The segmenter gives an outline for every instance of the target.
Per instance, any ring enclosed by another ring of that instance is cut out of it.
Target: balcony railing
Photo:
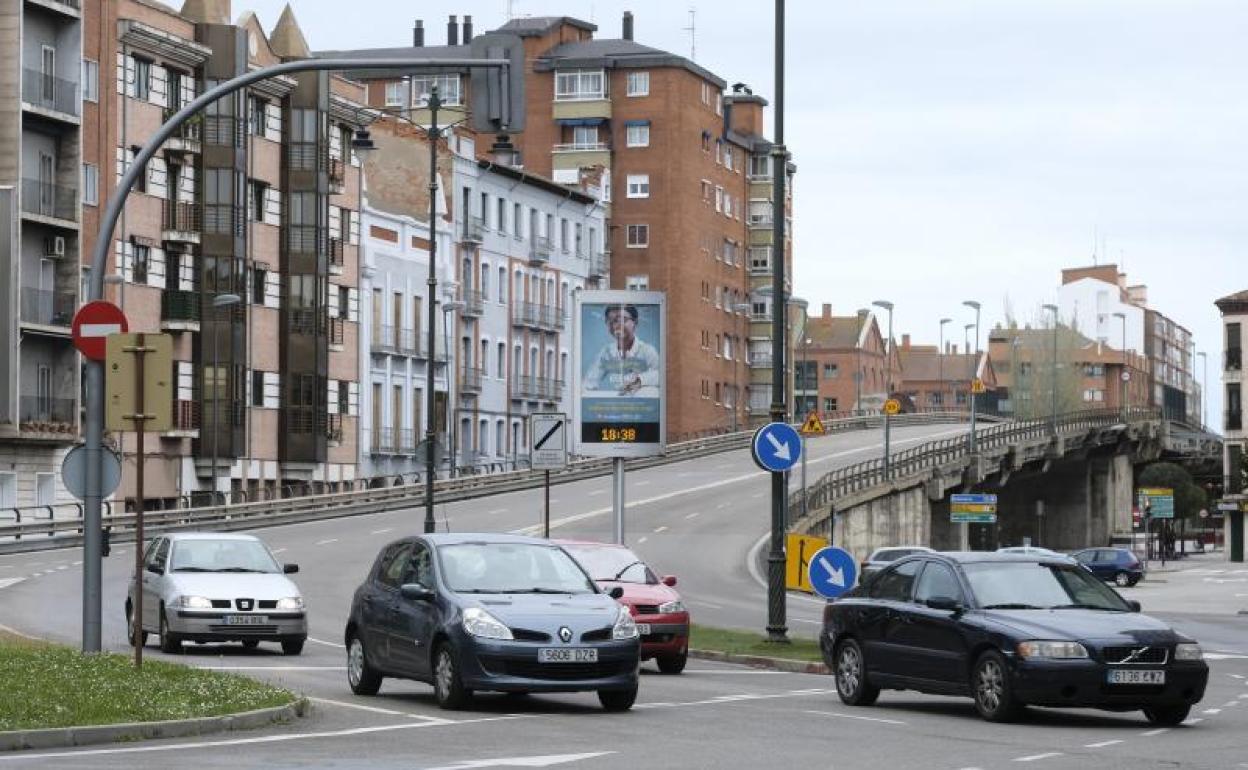
[[[197,142],[202,141],[203,133],[203,115],[195,115],[177,128],[174,133],[175,138]],[[163,112],[163,120],[167,123],[179,110],[172,108],[166,108]]]
[[[461,296],[465,304],[463,311],[464,315],[470,317],[478,317],[483,314],[485,297],[481,291],[468,289],[461,290]]]
[[[77,188],[56,184],[36,179],[22,179],[22,201],[21,208],[24,213],[70,221],[78,221],[77,198]]]
[[[749,354],[749,362],[751,366],[771,366],[773,362],[773,353],[760,353],[756,352]]]
[[[542,305],[529,302],[518,302],[513,304],[513,324],[542,330],[551,331],[563,329],[565,325],[565,318],[559,307]]]
[[[345,344],[345,327],[346,319],[339,317],[328,317],[328,341],[330,345],[336,345],[341,346]]]
[[[184,290],[167,290],[161,294],[161,320],[175,322],[199,322],[201,318],[201,307],[200,296],[197,292]]]
[[[563,390],[563,382],[552,378],[525,376],[520,376],[512,379],[512,397],[522,399],[533,399],[552,402],[561,401]]]
[[[462,367],[460,371],[460,391],[466,393],[480,393],[482,389],[482,382],[484,374],[482,368],[470,367]]]
[[[464,220],[463,235],[463,241],[470,242],[481,243],[484,237],[485,227],[484,220],[480,217],[468,217]]]
[[[344,162],[341,158],[329,157],[328,162],[328,173],[330,186],[341,192],[345,187],[345,180],[346,176],[345,171],[346,167]]]
[[[19,420],[22,432],[52,433],[71,435],[75,432],[78,412],[78,402],[71,398],[59,398],[37,395],[20,395],[19,400]]]
[[[244,207],[226,204],[207,204],[202,207],[202,232],[220,235],[230,235],[240,237],[245,235],[246,215]]]
[[[529,260],[531,264],[542,264],[549,261],[553,252],[554,248],[552,240],[546,237],[533,237]]]
[[[327,420],[326,436],[329,441],[334,442],[341,442],[344,436],[343,423],[343,418],[341,414],[329,414]]]
[[[205,144],[216,146],[242,147],[246,129],[245,121],[237,117],[225,115],[205,115],[203,119],[203,135]]]
[[[601,278],[610,276],[610,256],[609,252],[599,252],[591,255],[589,269],[589,278]]]
[[[338,238],[330,237],[328,241],[328,257],[329,265],[336,267],[343,267],[345,263],[345,253],[344,242],[342,238]]]
[[[375,455],[415,455],[415,432],[411,429],[384,427],[375,429],[372,435],[370,443],[370,452]]]
[[[20,320],[25,323],[62,327],[70,327],[76,308],[76,296],[71,292],[60,292],[30,287],[22,287],[20,294]]]
[[[1238,371],[1242,369],[1242,347],[1228,347],[1225,352],[1225,358],[1224,371]]]
[[[173,406],[173,430],[182,431],[191,431],[198,430],[201,425],[201,403],[196,400],[175,400]]]
[[[199,204],[186,202],[170,202],[165,205],[162,212],[162,228],[164,240],[179,240],[178,235],[185,233],[199,233],[202,229],[201,209]]]
[[[574,142],[572,143],[561,143],[553,145],[553,153],[579,152],[607,151],[609,148],[606,142]]]
[[[38,107],[77,117],[80,115],[81,102],[79,96],[79,84],[35,69],[23,68],[22,101]]]
[[[748,223],[750,227],[769,226],[773,224],[773,215],[770,213],[761,214],[760,212],[755,214],[750,214],[748,218]]]
[[[1243,429],[1243,415],[1242,411],[1236,410],[1227,410],[1225,413],[1225,419],[1224,426],[1226,431],[1239,431]]]

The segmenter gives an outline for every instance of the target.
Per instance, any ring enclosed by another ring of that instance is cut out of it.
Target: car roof
[[[613,549],[630,550],[627,545],[594,541],[570,539],[553,539],[549,541],[562,546],[587,547],[592,547]]]
[[[962,564],[1002,562],[1029,562],[1033,563],[1046,562],[1056,562],[1057,558],[1049,555],[1032,553],[1017,553],[990,551],[944,551],[921,555],[930,558],[935,557]],[[919,558],[919,554],[906,559]],[[1067,557],[1060,557],[1064,562]]]
[[[260,541],[259,537],[249,534],[217,532],[180,532],[154,536],[162,536],[174,541],[183,540],[228,540],[251,541]]]
[[[518,544],[551,545],[552,541],[541,538],[518,535],[494,533],[431,533],[421,535],[425,540],[436,546],[463,544]]]

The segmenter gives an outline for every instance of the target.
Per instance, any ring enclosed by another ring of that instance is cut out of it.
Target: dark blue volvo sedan
[[[464,706],[476,690],[516,693],[596,691],[604,709],[629,710],[637,696],[640,646],[637,628],[628,610],[604,593],[574,560],[558,546],[541,539],[497,534],[429,534],[401,539],[383,548],[354,596],[345,631],[348,681],[355,694],[376,695],[385,676],[432,683],[438,704],[450,710]]]
[[[1139,603],[1129,602],[1070,559],[996,553],[929,553],[900,560],[825,608],[821,646],[825,662],[834,671],[839,698],[849,705],[871,705],[883,688],[971,696],[982,718],[1001,722],[1018,717],[1024,706],[1089,707],[1117,711],[1141,710],[1156,725],[1179,725],[1204,695],[1209,672],[1199,645],[1158,620],[1139,613]]]

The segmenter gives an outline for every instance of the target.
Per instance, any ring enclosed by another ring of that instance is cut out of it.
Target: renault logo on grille
[[[570,628],[564,626],[559,629],[559,636],[561,640],[565,643],[570,643],[572,639],[573,634]]]
[[[238,599],[237,602],[238,607],[240,610],[249,611],[252,609],[253,599]]]

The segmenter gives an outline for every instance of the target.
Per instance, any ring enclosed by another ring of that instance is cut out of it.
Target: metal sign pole
[[[807,475],[807,437],[803,432],[802,436],[801,465],[802,510],[803,519],[807,514],[808,510]]]
[[[550,496],[550,471],[545,469],[544,474],[545,502],[544,511],[543,537],[550,538],[551,505]]]
[[[145,334],[137,334],[137,345],[124,348],[125,352],[135,354],[135,413],[130,416],[136,431],[136,496],[135,583],[135,599],[132,611],[132,626],[135,668],[142,668],[143,658],[143,573],[145,450],[145,424],[147,419],[145,403],[145,357],[154,350],[146,346]]]
[[[625,471],[623,458],[617,457],[613,459],[613,526],[614,542],[621,545],[625,544],[624,519],[625,495]]]

